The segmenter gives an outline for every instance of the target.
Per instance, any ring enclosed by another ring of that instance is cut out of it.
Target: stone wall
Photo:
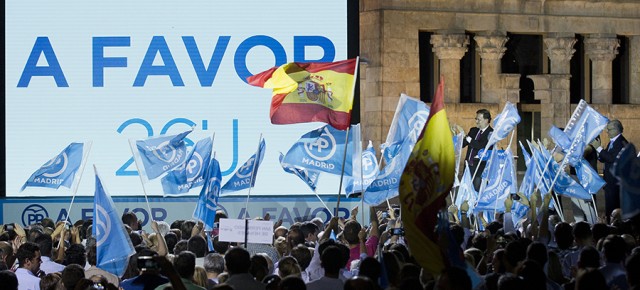
[[[507,101],[519,103],[518,75],[502,75],[499,64],[507,32],[543,35],[546,52],[550,59],[550,75],[526,76],[534,80],[536,99],[541,100],[542,126],[544,133],[552,124],[563,127],[575,106],[569,104],[568,65],[573,53],[574,38],[576,34],[585,35],[585,49],[593,67],[591,79],[594,106],[604,114],[620,119],[625,126],[625,134],[630,141],[640,144],[639,131],[634,126],[640,105],[640,2],[628,0],[593,1],[527,0],[463,0],[459,1],[441,0],[360,0],[361,116],[363,127],[363,139],[372,139],[377,146],[385,139],[401,92],[419,98],[420,86],[419,49],[429,49],[433,51],[446,80],[446,107],[451,123],[458,123],[466,128],[472,127],[475,110],[487,107],[495,116]],[[459,80],[455,68],[469,44],[466,32],[475,33],[481,59],[481,104],[459,104]],[[611,105],[611,61],[617,54],[615,35],[629,36],[630,54],[630,103],[635,105]],[[418,38],[421,31],[432,31],[431,47],[419,48]]]

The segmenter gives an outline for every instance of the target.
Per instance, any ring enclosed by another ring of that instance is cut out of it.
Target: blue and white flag
[[[615,177],[619,180],[622,215],[624,219],[630,219],[640,213],[640,159],[636,155],[636,149],[633,144],[629,143],[620,153],[613,167],[612,172]]]
[[[591,199],[591,195],[578,183],[565,172],[561,170],[553,188],[557,195],[558,194],[570,197],[582,199]],[[550,163],[545,174],[545,183],[550,186],[560,169],[560,165],[553,160]],[[540,168],[542,169],[548,161],[553,158],[549,152],[542,146],[541,150],[539,150],[541,156],[539,162]],[[546,192],[540,187],[541,192],[545,194],[548,193],[548,189]],[[537,155],[535,159],[539,159]]]
[[[367,188],[363,198],[365,203],[370,204],[378,204],[385,200],[398,196],[399,192],[400,179],[412,151],[406,148],[415,146],[415,142],[407,138],[403,144],[403,148],[398,155],[394,156],[391,160],[380,172],[374,181]]]
[[[476,203],[478,195],[474,188],[472,180],[471,181],[472,174],[466,161],[465,163],[465,168],[456,197],[454,204],[458,207],[456,208],[460,208],[464,201],[467,201],[470,207],[469,210],[469,217],[474,211],[473,207]]]
[[[479,195],[475,211],[486,210],[488,211],[495,210],[499,212],[504,212],[504,202],[510,193],[516,193],[513,163],[513,157],[510,150],[494,150],[490,166],[486,167],[482,175],[483,178],[488,180],[486,187],[482,188],[482,191]]]
[[[523,144],[519,140],[520,149],[521,147],[522,154],[525,160],[525,164],[526,164],[530,161],[531,157],[531,156],[525,148]]]
[[[486,147],[490,147],[492,146],[509,135],[521,120],[515,105],[509,102],[506,102],[505,106],[500,114],[495,117],[494,122],[494,131],[490,134],[488,143]]]
[[[367,149],[362,152],[360,160],[354,160],[353,175],[346,178],[346,186],[345,191],[348,197],[349,196],[354,193],[359,193],[364,192],[375,179],[379,173],[379,169],[377,161],[376,153],[371,141],[370,140]],[[364,186],[361,184],[364,183]]]
[[[257,173],[259,167],[261,163],[264,158],[266,147],[265,140],[261,139],[258,151],[253,155],[239,168],[237,170],[225,184],[222,188],[222,194],[241,190],[249,188],[254,186],[256,181]]]
[[[551,185],[553,178],[552,174],[549,169],[552,166],[548,166],[547,170],[544,169],[547,164],[548,158],[544,155],[540,149],[536,147],[532,144],[527,141],[532,152],[532,159],[536,169],[535,172],[535,182],[538,187],[539,191],[543,194],[547,194]],[[544,172],[544,176],[542,176],[543,170]]]
[[[176,169],[171,171],[161,179],[164,193],[167,194],[178,194],[187,193],[192,188],[202,186],[204,183],[205,178],[204,174],[211,158],[212,146],[212,138],[208,137],[197,142],[188,155],[186,161]]]
[[[308,185],[313,192],[316,191],[318,179],[320,175],[320,172],[311,170],[304,168],[292,166],[283,162],[284,156],[281,152],[280,154],[279,159],[282,167],[285,172],[293,174],[297,176]]]
[[[121,277],[124,273],[128,265],[129,257],[135,253],[135,250],[128,234],[115,207],[113,200],[106,191],[94,166],[96,177],[96,182],[94,200],[94,211],[93,234],[96,239],[97,252],[97,267],[115,275]]]
[[[345,175],[351,175],[353,171],[352,166],[354,153],[353,138],[353,134],[350,133],[347,141],[346,131],[338,130],[329,125],[324,126],[304,134],[288,151],[285,155],[283,162],[292,166],[300,167],[315,171],[319,171],[337,175],[341,174],[343,160],[346,149],[347,154],[344,166],[344,171]],[[350,129],[353,130],[354,126],[353,124]]]
[[[522,193],[529,199],[535,188],[536,182],[537,180],[535,179],[536,167],[535,161],[531,155],[527,151],[524,147],[522,143],[520,144],[527,168],[524,175],[522,182],[520,185],[519,190]],[[517,201],[513,203],[513,207],[511,211],[514,225],[520,224],[527,215],[530,209],[529,207]]]
[[[57,189],[61,186],[71,188],[76,174],[82,163],[83,157],[83,151],[84,143],[71,143],[59,154],[47,162],[32,174],[22,187],[20,191],[22,191],[27,187],[44,187]]]
[[[526,197],[530,196],[533,192],[535,188],[536,184],[536,166],[534,158],[529,156],[524,147],[522,147],[524,157],[525,155],[526,170],[518,191],[518,192],[522,192]]]
[[[184,163],[187,158],[187,148],[184,140],[187,135],[192,132],[192,129],[176,135],[163,136],[136,141],[137,150],[143,165],[143,169],[148,179],[154,179],[166,172]]]
[[[406,138],[412,141],[412,145],[416,143],[427,121],[430,111],[429,107],[423,102],[405,94],[401,94],[385,143],[381,145],[386,164],[390,163],[392,158],[398,154]]]
[[[579,104],[574,111],[564,130],[565,134],[569,137],[570,140],[574,140],[582,130],[583,140],[587,145],[594,140],[603,130],[606,126],[609,120],[587,104],[584,100],[580,100]]]
[[[585,159],[581,159],[581,161],[575,165],[576,172],[579,182],[583,187],[586,191],[592,194],[596,194],[606,183],[604,180],[597,172]]]
[[[201,190],[199,197],[199,200],[194,211],[193,216],[196,219],[203,222],[206,231],[210,231],[214,229],[215,216],[221,189],[221,183],[222,175],[218,161],[212,157],[205,173],[206,180],[204,185]]]
[[[548,133],[548,135],[552,138],[554,142],[562,151],[565,155],[568,164],[575,167],[583,158],[583,155],[586,144],[584,140],[584,133],[582,128],[577,135],[572,141],[567,134],[558,128],[552,125]]]

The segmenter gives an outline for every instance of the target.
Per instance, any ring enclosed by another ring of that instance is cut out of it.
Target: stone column
[[[552,33],[543,39],[548,57],[551,61],[550,74],[570,74],[570,61],[576,50],[573,47],[577,40],[573,33],[559,34],[561,33]]]
[[[592,67],[591,76],[592,80],[591,87],[591,99],[594,104],[612,104],[612,61],[618,53],[619,41],[615,35],[594,34],[586,37],[584,41],[585,47],[585,52],[592,62]]]
[[[460,103],[460,60],[468,50],[467,46],[469,43],[469,37],[461,33],[456,34],[435,34],[431,36],[430,42],[433,46],[432,50],[436,55],[439,60],[440,73],[445,77],[444,95],[446,103]]]
[[[492,32],[488,33],[480,34],[474,37],[477,45],[477,50],[481,58],[481,102],[486,103],[501,103],[501,82],[498,76],[501,72],[501,59],[506,51],[505,45],[508,39],[504,33],[500,32]]]
[[[526,76],[534,81],[534,98],[541,101],[542,108],[541,113],[541,136],[546,137],[551,125],[559,127],[564,127],[570,116],[570,98],[569,91],[571,74],[545,74],[543,75],[531,75]]]

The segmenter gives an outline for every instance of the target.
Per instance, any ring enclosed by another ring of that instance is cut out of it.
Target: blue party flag
[[[231,176],[231,177],[222,188],[222,193],[225,193],[237,191],[249,188],[254,186],[255,184],[258,169],[261,163],[264,158],[266,147],[265,140],[261,139],[259,147],[256,153],[251,156],[241,167],[236,170],[235,174]]]
[[[84,143],[71,143],[59,154],[47,162],[32,174],[22,187],[20,191],[22,191],[27,187],[44,187],[57,189],[61,186],[70,188],[75,178],[75,175],[82,163]]]
[[[184,140],[187,135],[192,132],[192,129],[176,135],[163,136],[136,141],[137,152],[139,155],[144,167],[139,169],[145,171],[147,179],[154,179],[166,172],[184,163],[187,158],[187,148]]]
[[[116,209],[112,199],[106,191],[94,166],[96,177],[96,183],[94,199],[94,211],[93,234],[96,239],[97,253],[97,267],[115,275],[121,277],[124,273],[128,265],[129,257],[135,253],[135,249]]]

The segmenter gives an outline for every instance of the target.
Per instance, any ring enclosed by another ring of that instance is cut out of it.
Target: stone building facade
[[[363,138],[372,140],[377,144],[384,142],[401,92],[430,101],[433,91],[424,91],[425,83],[437,84],[438,75],[444,75],[446,111],[450,121],[470,129],[474,124],[475,110],[487,107],[495,117],[507,101],[518,104],[522,115],[531,113],[531,126],[537,130],[519,128],[519,138],[544,138],[550,126],[564,127],[577,103],[571,96],[571,80],[577,77],[583,93],[579,96],[607,117],[620,119],[625,126],[625,136],[632,142],[640,145],[640,92],[640,1],[624,0],[435,0],[359,0],[361,119]],[[541,72],[531,74],[503,73],[501,63],[508,48],[509,35],[531,35],[540,37]],[[461,74],[476,75],[471,90],[477,92],[471,101],[461,102]],[[532,91],[534,101],[522,102],[521,97],[523,79],[534,84]],[[620,51],[620,39],[624,40],[625,57],[622,63],[615,66],[624,73],[612,73],[613,63]],[[461,69],[461,58],[471,53],[475,56],[473,73]],[[583,74],[571,74],[571,60],[578,57],[582,60]],[[424,55],[432,53],[432,67],[425,69]],[[578,39],[581,43],[580,56],[576,52],[575,45]],[[426,33],[429,37],[428,43],[421,42],[420,37]],[[623,92],[625,97],[613,96],[616,91]],[[603,144],[609,141],[603,132]]]

